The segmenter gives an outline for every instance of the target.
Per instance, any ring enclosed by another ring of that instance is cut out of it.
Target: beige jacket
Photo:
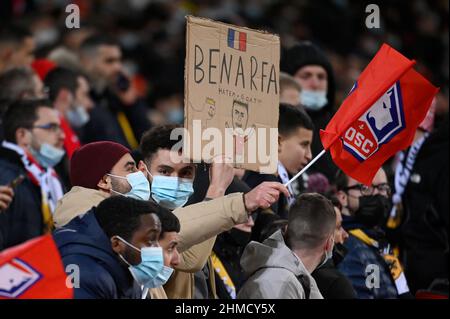
[[[235,225],[247,222],[248,217],[243,200],[243,193],[236,193],[219,198],[176,209],[172,212],[178,217],[181,226],[178,249],[180,253],[180,263],[169,281],[168,285],[164,288],[169,298],[193,298],[194,280],[193,273],[202,269],[207,262],[212,250],[217,235],[230,229]],[[55,227],[61,227],[77,216],[83,214],[109,196],[106,192],[75,186],[59,200],[54,216]],[[150,295],[164,297],[164,293],[160,289],[152,290]],[[211,276],[212,283],[215,277]]]

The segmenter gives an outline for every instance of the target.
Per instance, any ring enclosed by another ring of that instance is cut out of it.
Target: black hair
[[[78,80],[79,74],[69,69],[61,67],[57,67],[49,72],[46,76],[44,80],[44,84],[49,90],[49,98],[53,103],[57,97],[59,93],[62,89],[68,89],[74,96],[78,87]]]
[[[175,214],[169,210],[163,207],[160,207],[162,208],[154,213],[159,217],[161,224],[161,233],[160,237],[162,238],[164,237],[164,233],[169,232],[174,232],[179,233],[181,228],[181,226],[179,220]]]
[[[334,181],[336,191],[345,191],[348,186],[349,179],[347,175],[341,170],[338,170],[336,173]]]
[[[330,200],[317,193],[304,193],[298,197],[296,201],[290,208],[288,218],[288,225],[286,238],[288,246],[292,249],[316,249],[320,245],[334,232],[336,225],[336,216],[334,208]]]
[[[30,37],[32,36],[31,32],[27,29],[21,26],[17,25],[13,24],[15,25],[10,25],[3,27],[0,31],[0,46],[3,44],[9,44],[18,45],[22,43],[25,39],[25,38]]]
[[[121,237],[126,240],[130,241],[134,232],[141,226],[141,216],[149,214],[162,215],[161,210],[165,209],[153,202],[149,201],[138,200],[123,196],[113,196],[102,201],[95,210],[95,216],[99,225],[105,233],[108,238],[110,238],[116,235]]]
[[[172,147],[181,140],[182,137],[173,140],[170,138],[172,131],[177,128],[181,128],[181,125],[163,125],[154,127],[145,133],[143,135],[140,142],[140,151],[143,159],[146,161],[150,160],[155,153],[160,149],[167,150],[171,150]]]
[[[333,190],[331,190],[324,193],[319,193],[324,196],[328,199],[330,200],[334,207],[339,208],[337,209],[342,210],[342,205],[337,197],[335,191]]]
[[[14,68],[7,71],[0,75],[0,101],[3,103],[9,103],[14,100],[18,100],[22,98],[24,94],[34,95],[35,85],[33,77],[36,76],[31,69],[25,68]]]
[[[47,107],[51,108],[50,101],[43,99],[39,99],[37,100],[20,100],[16,101],[9,105],[2,119],[4,130],[4,134],[5,140],[12,143],[16,143],[16,131],[21,128],[31,129],[34,123],[38,119],[37,110],[41,107]]]
[[[312,121],[310,117],[305,112],[298,108],[289,104],[284,103],[280,103],[279,110],[279,117],[278,126],[279,134],[284,136],[288,136],[293,133],[299,128],[303,128],[309,130],[314,130],[314,126]]]
[[[85,53],[88,52],[92,52],[97,50],[99,46],[105,45],[106,46],[119,46],[118,42],[111,37],[104,35],[95,34],[85,39],[82,43],[80,47],[80,51]]]

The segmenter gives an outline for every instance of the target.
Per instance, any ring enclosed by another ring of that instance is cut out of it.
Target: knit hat
[[[86,144],[73,153],[70,163],[70,178],[72,186],[79,186],[92,189],[97,189],[97,184],[104,175],[109,173],[114,166],[125,154],[130,153],[130,150],[122,145],[114,142],[104,141]]]
[[[281,71],[282,71],[294,76],[300,68],[309,65],[317,65],[321,66],[326,70],[328,78],[328,91],[327,95],[328,101],[328,105],[334,105],[334,101],[335,89],[333,69],[329,60],[323,51],[309,41],[303,41],[285,51],[281,59]]]

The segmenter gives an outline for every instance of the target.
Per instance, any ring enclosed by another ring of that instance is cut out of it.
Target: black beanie
[[[328,105],[332,106],[334,102],[335,89],[334,84],[334,73],[330,62],[323,51],[309,41],[303,41],[286,50],[282,56],[281,63],[281,71],[282,71],[294,76],[299,69],[307,65],[317,65],[321,66],[326,70],[328,77],[328,92],[327,96],[328,100]]]

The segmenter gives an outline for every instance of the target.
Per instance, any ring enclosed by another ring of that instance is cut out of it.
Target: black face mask
[[[359,197],[359,209],[355,212],[354,216],[357,221],[367,227],[372,228],[376,226],[381,226],[385,224],[389,216],[392,204],[390,200],[384,196],[380,195],[372,195],[370,196],[363,196]]]
[[[231,230],[225,233],[226,235],[226,239],[229,243],[239,247],[244,247],[250,242],[251,232],[245,232],[235,228],[232,228]]]
[[[337,243],[334,246],[333,250],[333,254],[332,258],[335,266],[337,266],[345,257],[348,251],[348,250],[343,244]]]

